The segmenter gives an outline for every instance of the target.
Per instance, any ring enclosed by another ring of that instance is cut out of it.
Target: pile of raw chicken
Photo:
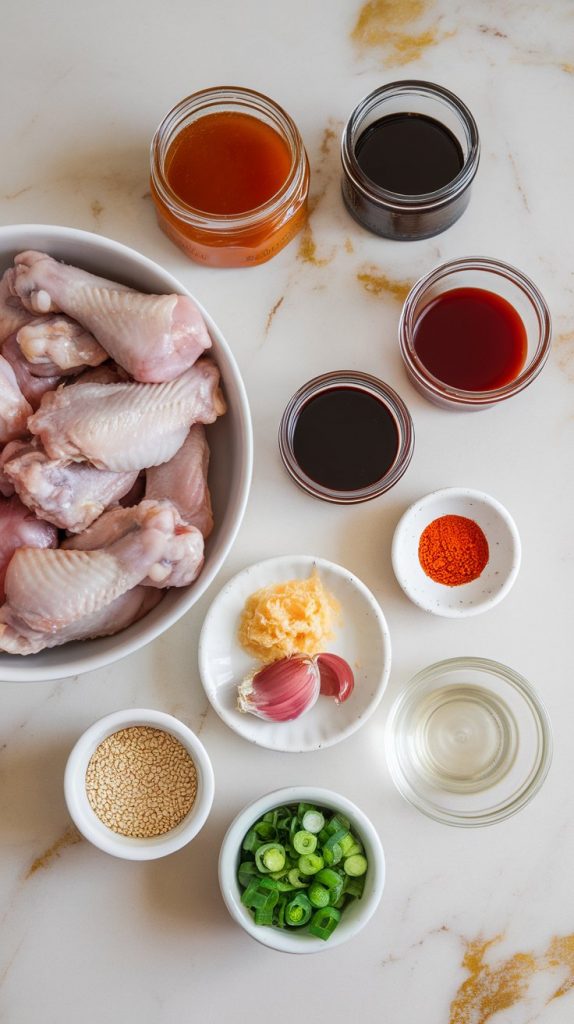
[[[0,280],[0,528],[0,651],[26,655],[70,641],[114,634],[139,619],[158,603],[167,587],[185,586],[196,578],[203,564],[204,542],[213,525],[207,478],[209,451],[204,427],[226,411],[215,362],[203,354],[212,344],[204,321],[193,300],[183,295],[146,295],[60,262],[42,253],[30,251],[19,254]]]

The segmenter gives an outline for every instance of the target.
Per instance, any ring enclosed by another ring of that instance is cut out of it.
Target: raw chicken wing
[[[74,532],[83,530],[96,520],[109,506],[114,504],[130,490],[138,476],[137,472],[116,473],[98,469],[86,463],[68,463],[63,460],[50,460],[43,450],[33,445],[24,445],[2,466],[3,474],[13,485],[22,502],[40,517],[60,528]]]
[[[3,343],[2,354],[10,364],[15,374],[19,389],[34,411],[38,408],[44,394],[58,387],[62,377],[60,371],[56,368],[54,376],[37,376],[32,373],[33,368],[26,360],[16,340],[17,336],[13,334]]]
[[[22,304],[19,298],[13,294],[12,287],[14,276],[14,268],[8,268],[0,280],[0,346],[5,339],[31,320],[33,316]]]
[[[80,269],[63,264],[42,253],[27,251],[17,256],[11,286],[26,308],[37,314],[64,312],[88,329],[108,353],[138,381],[157,383],[174,379],[191,366],[211,342],[204,320],[192,299],[179,295],[147,295],[95,276]]]
[[[147,578],[165,574],[164,560],[173,538],[173,514],[155,503],[141,518],[138,529],[133,529],[105,548],[90,550],[45,549],[19,548],[13,555],[8,567],[5,584],[6,600],[12,615],[35,631],[55,633],[97,613]]]
[[[210,359],[203,358],[175,380],[161,384],[124,383],[104,385],[77,383],[45,395],[38,411],[28,421],[28,429],[40,438],[44,448],[51,458],[90,462],[99,468],[120,472],[142,469],[168,461],[181,446],[194,422],[210,423],[225,411],[225,404],[219,388],[219,370]]]
[[[90,333],[78,323],[65,316],[60,315],[36,318],[17,332],[16,340],[25,358],[32,367],[31,372],[37,376],[42,377],[77,373],[86,366],[98,366],[108,359],[108,354]]]
[[[142,528],[154,511],[163,515],[166,540],[162,561],[156,564],[142,583],[152,587],[185,586],[196,578],[203,564],[204,556],[203,536],[195,527],[184,524],[175,507],[168,501],[145,500],[133,508],[119,508],[111,510],[104,514],[86,530],[76,536],[65,541],[63,547],[69,550],[84,551],[107,548],[118,543],[123,538]]]
[[[17,378],[11,365],[4,357],[0,355],[0,444],[16,438],[25,436],[27,432],[27,421],[33,410],[19,388]]]
[[[36,548],[55,548],[58,540],[57,530],[51,525],[36,518],[20,501],[16,496],[9,499],[0,499],[0,600],[4,601],[4,584],[6,572],[10,561],[16,549],[23,547]]]
[[[9,605],[4,605],[0,610],[0,650],[13,654],[28,655],[72,641],[90,639],[114,634],[139,620],[159,602],[163,596],[161,592],[147,587],[137,586],[91,615],[86,616],[55,632],[34,630],[14,614]]]
[[[207,480],[210,453],[204,425],[197,423],[191,429],[185,441],[171,460],[148,470],[146,474],[146,498],[161,500],[168,499],[175,505],[184,522],[197,527],[206,539],[213,527],[211,500]]]

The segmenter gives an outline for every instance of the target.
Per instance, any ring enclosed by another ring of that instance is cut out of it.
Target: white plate
[[[515,581],[521,563],[521,544],[516,526],[508,511],[494,498],[483,492],[465,488],[446,488],[426,495],[408,508],[397,525],[392,542],[392,564],[398,582],[409,599],[421,608],[436,615],[454,618],[477,615],[495,606],[506,596]],[[481,575],[472,582],[452,587],[434,581],[426,575],[419,561],[418,552],[419,539],[425,528],[437,518],[450,514],[466,517],[476,522],[486,536],[489,548],[489,559]]]
[[[205,692],[215,711],[230,728],[249,741],[266,748],[291,752],[311,751],[335,744],[353,733],[368,719],[380,701],[389,677],[391,658],[390,634],[378,602],[364,584],[345,568],[320,558],[302,555],[277,557],[257,563],[243,570],[224,587],[212,604],[203,625],[199,643],[199,669]],[[352,668],[355,676],[354,691],[347,701],[337,706],[333,698],[320,696],[313,708],[291,722],[273,723],[236,710],[237,685],[247,675],[258,668],[258,663],[243,650],[237,640],[239,620],[247,598],[262,587],[296,578],[306,579],[316,567],[325,588],[332,593],[341,605],[342,619],[328,650],[345,658]]]

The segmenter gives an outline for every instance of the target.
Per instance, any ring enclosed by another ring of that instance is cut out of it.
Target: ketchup
[[[465,287],[453,289],[440,294],[424,308],[414,328],[413,343],[416,354],[427,370],[436,378],[450,387],[473,392],[494,390],[509,384],[519,375],[525,363],[527,352],[527,332],[518,311],[499,294],[482,289]]]

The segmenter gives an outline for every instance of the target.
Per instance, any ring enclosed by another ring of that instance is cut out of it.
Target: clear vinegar
[[[442,687],[426,697],[412,710],[408,726],[410,755],[414,769],[432,785],[455,792],[470,792],[486,788],[495,783],[509,770],[516,753],[516,741],[510,709],[504,703],[481,688],[462,684]]]

